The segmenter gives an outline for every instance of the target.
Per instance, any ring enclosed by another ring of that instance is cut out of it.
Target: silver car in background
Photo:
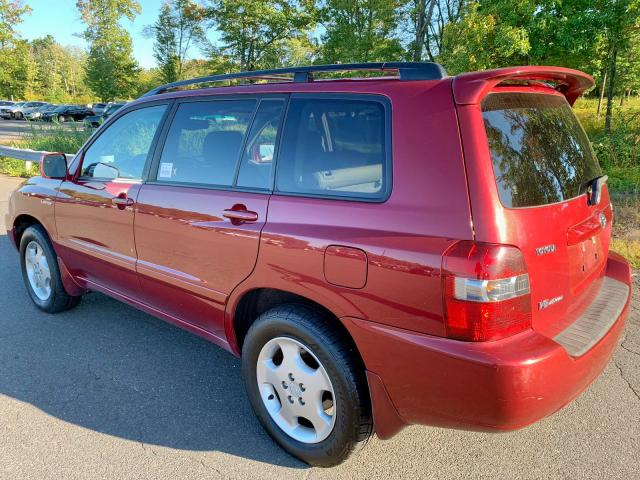
[[[18,120],[25,119],[27,114],[29,114],[34,111],[34,110],[43,106],[50,105],[46,102],[34,101],[31,102],[27,102],[19,107],[14,106],[10,111],[11,113],[11,118],[18,119]]]
[[[17,103],[6,101],[7,105],[0,105],[0,118],[9,119],[11,118],[11,110],[14,108],[25,105],[28,102],[17,102]]]
[[[30,109],[30,111],[24,113],[25,119],[32,121],[38,120],[42,120],[42,115],[47,112],[52,111],[59,106],[55,104],[47,104],[36,108]]]

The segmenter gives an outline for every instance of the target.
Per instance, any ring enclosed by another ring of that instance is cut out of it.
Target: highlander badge
[[[541,310],[546,309],[546,308],[563,300],[564,297],[561,294],[560,296],[554,297],[550,299],[546,299],[539,302],[539,310]]]

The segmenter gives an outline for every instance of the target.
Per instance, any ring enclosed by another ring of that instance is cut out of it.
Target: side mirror
[[[63,180],[67,178],[68,173],[68,169],[66,155],[62,153],[51,153],[43,156],[40,165],[41,174],[44,178],[55,179],[59,179]]]

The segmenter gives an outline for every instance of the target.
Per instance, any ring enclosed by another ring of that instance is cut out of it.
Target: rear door
[[[227,297],[235,287],[252,272],[257,258],[260,234],[267,217],[267,209],[273,182],[273,158],[276,151],[276,142],[286,100],[284,96],[260,97],[241,97],[183,101],[176,104],[172,120],[165,133],[164,146],[158,153],[150,174],[150,181],[142,186],[137,203],[135,229],[139,274],[145,302],[177,319],[224,339],[224,310]]]
[[[482,101],[480,106],[489,157],[484,165],[493,182],[492,188],[486,191],[484,196],[495,194],[493,209],[473,205],[477,240],[510,244],[519,247],[524,253],[530,278],[534,328],[551,336],[562,330],[586,308],[597,292],[605,270],[609,244],[612,214],[606,187],[597,205],[592,194],[594,180],[602,174],[587,137],[564,96],[549,88],[537,87],[505,87],[493,89]],[[471,162],[484,161],[474,157]],[[470,178],[471,185],[479,180]]]

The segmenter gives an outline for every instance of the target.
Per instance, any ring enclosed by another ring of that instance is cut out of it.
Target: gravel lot
[[[40,312],[30,303],[20,277],[18,257],[0,227],[0,284],[2,288],[0,318],[0,479],[161,479],[206,478],[312,479],[489,478],[511,479],[586,478],[609,479],[638,478],[640,442],[640,278],[635,278],[633,311],[627,325],[626,335],[607,370],[581,397],[557,414],[521,431],[502,434],[484,434],[412,426],[387,443],[374,438],[364,451],[342,466],[330,470],[310,469],[281,451],[263,431],[252,413],[243,391],[238,360],[207,342],[99,294],[90,294],[76,310],[52,317]],[[0,176],[0,220],[2,224],[8,193],[19,181]]]

